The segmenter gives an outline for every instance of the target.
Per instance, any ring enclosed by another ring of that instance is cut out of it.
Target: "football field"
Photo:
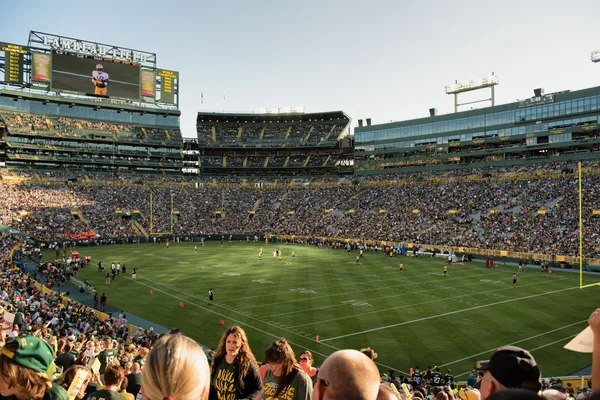
[[[518,274],[518,287],[513,289],[512,274],[518,268],[514,266],[501,266],[496,269],[486,269],[482,263],[460,263],[450,266],[447,277],[443,275],[444,259],[400,257],[391,258],[381,253],[367,252],[357,266],[356,253],[295,245],[232,242],[208,242],[203,247],[198,243],[174,243],[167,249],[164,244],[149,244],[78,248],[80,255],[92,255],[92,264],[79,272],[80,280],[88,279],[100,294],[105,291],[109,304],[166,327],[176,327],[205,346],[216,347],[223,331],[230,325],[239,324],[245,329],[257,360],[262,361],[264,351],[276,338],[285,337],[293,346],[297,354],[306,348],[312,352],[318,366],[327,355],[338,349],[372,347],[379,355],[376,361],[383,372],[389,368],[405,373],[412,367],[438,366],[443,370],[450,367],[458,380],[465,380],[475,361],[487,359],[495,349],[503,345],[512,344],[531,350],[545,376],[568,375],[591,364],[591,355],[575,353],[562,348],[568,341],[587,326],[587,318],[600,303],[600,286],[579,290],[579,273],[555,270],[551,275],[534,268]],[[104,275],[96,267],[101,259],[110,270],[111,261],[127,265],[127,274],[106,285]],[[584,275],[584,285],[600,281],[600,275]],[[278,247],[283,251],[282,261],[273,260],[272,252]],[[207,305],[209,287],[215,291],[214,305]],[[134,266],[138,271],[137,281],[131,281],[131,270]],[[264,250],[262,260],[257,257],[261,246]],[[397,265],[405,264],[401,274]],[[292,249],[297,258],[291,259]]]

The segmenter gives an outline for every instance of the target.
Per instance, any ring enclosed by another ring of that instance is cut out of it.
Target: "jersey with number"
[[[85,366],[90,369],[91,369],[95,358],[96,358],[95,352],[92,350],[89,349],[85,350],[83,361],[84,361],[84,366]]]
[[[432,375],[432,379],[433,383],[435,386],[439,386],[441,385],[442,377],[441,373],[437,372],[434,372]]]
[[[98,354],[98,358],[100,362],[100,369],[99,371],[101,375],[105,373],[104,372],[107,366],[113,364],[115,360],[117,353],[118,353],[116,349],[106,349],[101,352]]]
[[[413,373],[412,378],[414,382],[415,385],[420,386],[422,381],[422,376],[421,372],[417,371]]]
[[[446,374],[444,377],[445,384],[448,385],[452,384],[454,381],[454,376],[450,374]]]

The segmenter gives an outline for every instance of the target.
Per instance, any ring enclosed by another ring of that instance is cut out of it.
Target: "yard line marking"
[[[276,335],[234,318],[217,312],[206,307],[189,301],[181,297],[179,297],[160,289],[153,289],[179,300],[184,300],[193,305],[201,309],[209,312],[232,320],[238,323],[273,337],[280,338],[282,335]],[[280,330],[285,331],[310,342],[311,346],[302,346],[299,344],[288,340],[288,342],[296,346],[301,347],[314,349],[312,336],[305,336],[291,330],[283,328],[272,323],[267,322],[258,318],[242,314],[238,311],[231,309],[231,312],[242,315],[247,318],[275,327]],[[377,362],[374,363],[388,369],[393,369],[398,371],[405,375],[408,375],[408,373],[397,368]],[[187,296],[200,299],[198,296],[187,294],[175,288],[170,288],[177,292],[182,293]],[[162,286],[169,287],[168,285],[153,281],[147,278],[139,277],[141,278]],[[322,344],[336,351],[341,349],[329,344]],[[313,352],[326,358],[329,356],[313,349]],[[139,281],[135,281],[138,283],[148,287],[152,288],[154,287]],[[225,308],[216,303],[212,304],[218,307]],[[131,278],[125,277],[127,279],[131,280]]]
[[[377,290],[386,289],[394,289],[403,288],[411,286],[422,286],[424,283],[419,281],[407,284],[396,285],[384,287],[381,287]],[[333,296],[341,296],[354,293],[364,292],[364,290],[356,290],[354,291],[337,294],[330,294],[319,296],[311,296],[310,300],[325,298],[330,298]],[[335,288],[347,286],[356,286],[357,284],[362,282],[355,282],[344,285],[334,286],[329,286],[322,288],[311,288],[315,290]],[[299,298],[297,299],[279,302],[276,304],[285,304],[297,302],[306,302],[306,298]],[[264,296],[264,293],[260,295],[237,298],[234,300],[244,300],[254,298],[258,298]],[[241,307],[239,309],[250,309],[265,306],[263,304]],[[448,282],[452,280],[464,280],[466,277],[459,277],[446,279],[443,282]],[[443,285],[439,288],[450,288],[450,286]],[[368,282],[364,282],[365,285],[379,280]],[[389,281],[389,278],[386,278],[385,281]],[[563,279],[565,278],[559,278],[553,280]]]
[[[337,305],[332,305],[300,310],[277,314],[269,315],[266,317],[273,317],[296,314],[298,313],[309,312],[315,310],[319,310],[338,307],[347,306],[347,304],[335,304]],[[419,291],[409,293],[412,295],[426,293],[435,291],[437,293],[441,289],[451,289],[464,288],[464,287],[481,285],[481,282],[458,286],[438,288]],[[407,294],[405,293],[390,296],[375,298],[371,298],[364,300],[369,302],[375,300],[384,300],[401,296],[405,296]],[[296,327],[307,325],[315,324],[316,322],[312,323],[308,323],[303,325],[297,325]],[[472,296],[474,294],[467,294],[456,297]],[[428,304],[426,303],[417,303],[420,304]],[[444,299],[452,299],[447,297]],[[437,302],[441,299],[436,299]],[[357,315],[354,313],[353,317]]]
[[[415,322],[419,322],[437,318],[461,313],[467,311],[484,308],[496,305],[518,301],[531,298],[539,297],[551,294],[558,293],[570,290],[579,289],[577,285],[576,287],[566,288],[534,295],[526,296],[515,299],[511,299],[493,303],[490,303],[482,305],[449,312],[427,317],[425,317],[413,320],[385,326],[352,333],[324,339],[320,339],[320,343],[358,335],[366,333],[378,331],[399,326],[407,325]]]
[[[494,351],[501,347],[513,345],[543,336],[552,333],[556,332],[575,325],[587,322],[587,319],[573,323],[539,334],[513,342],[499,346],[494,347],[488,350],[478,353],[456,360],[443,364],[439,365],[440,368],[446,366],[451,365],[480,356],[480,355],[489,354]]]
[[[553,345],[557,343],[562,342],[568,339],[572,339],[574,337],[578,334],[574,334],[561,339],[560,339],[544,345],[535,348],[527,351],[531,352],[530,353],[543,348]],[[455,378],[469,374],[471,370],[457,375],[455,375]],[[587,322],[587,320],[584,321]]]
[[[562,342],[568,339],[571,339],[578,335],[578,333],[577,333],[566,337],[552,342],[535,348],[528,351],[532,352],[552,345],[553,345],[557,343]]]
[[[505,288],[493,290],[489,290],[484,292],[472,293],[446,298],[439,298],[435,300],[419,303],[394,307],[387,308],[382,310],[378,310],[367,312],[354,314],[350,316],[341,317],[325,320],[321,320],[294,326],[294,328],[323,323],[329,322],[366,315],[375,314],[388,311],[397,310],[405,308],[413,307],[419,305],[429,304],[435,302],[451,299],[474,296],[475,295],[485,293],[490,293],[513,289],[510,286],[509,288]],[[525,285],[522,285],[519,287],[536,286],[540,284],[539,282]],[[557,279],[556,281],[562,280],[566,280],[566,277],[561,279]],[[311,310],[303,310],[303,312],[309,311]]]
[[[282,335],[276,335],[249,324],[241,321],[232,317],[216,311],[196,303],[189,301],[185,298],[177,296],[168,292],[164,290],[155,288],[155,287],[139,281],[137,279],[136,283],[141,284],[147,287],[151,288],[155,291],[163,293],[178,300],[184,301],[188,304],[193,305],[203,310],[219,316],[222,318],[224,317],[242,325],[248,326],[250,328],[275,338],[280,338]],[[158,282],[153,282],[152,280],[138,276],[140,278],[150,281],[156,284],[168,287],[167,285],[163,285]],[[315,353],[327,358],[328,355],[321,353],[317,351],[314,351]],[[289,341],[288,342],[297,346],[302,347],[300,344]],[[199,297],[187,294],[184,295],[192,297],[199,298]],[[333,346],[327,345],[329,347],[339,350]],[[289,331],[297,336],[301,337],[302,336]],[[240,314],[233,310],[228,310],[238,314]],[[176,288],[172,290],[178,291]],[[126,277],[127,279],[131,280],[130,278]],[[264,321],[259,321],[264,323]]]

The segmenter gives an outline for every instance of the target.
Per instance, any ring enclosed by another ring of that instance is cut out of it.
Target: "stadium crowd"
[[[198,178],[84,175],[75,183],[53,179],[57,177],[76,177],[77,173],[46,173],[38,179],[25,180],[19,184],[4,185],[0,195],[0,224],[26,232],[39,239],[48,240],[54,237],[72,237],[84,232],[94,232],[102,238],[125,238],[140,235],[125,214],[115,214],[115,210],[139,210],[139,223],[147,232],[170,232],[173,223],[173,234],[179,236],[270,233],[282,235],[416,243],[428,245],[476,248],[575,256],[578,252],[578,181],[574,175],[552,175],[555,166],[546,166],[519,177],[501,180],[502,174],[480,179],[450,174],[439,180],[424,180],[422,175],[409,179],[387,181],[369,178],[357,181],[335,178],[327,180],[279,177],[275,186],[272,180],[259,189],[252,184],[269,178],[215,177]],[[600,176],[590,173],[583,180],[584,251],[588,258],[600,255],[598,236],[600,220],[593,211],[600,209]],[[171,203],[177,217],[172,222]]]
[[[180,129],[168,129],[153,127],[146,127],[135,125],[119,124],[102,121],[85,120],[66,117],[50,117],[42,115],[2,111],[0,116],[5,122],[9,132],[16,132],[30,134],[42,134],[60,137],[86,137],[90,133],[107,134],[117,142],[137,142],[148,139],[149,142],[156,141],[172,144],[174,143],[181,144],[183,140]]]
[[[275,146],[285,143],[294,143],[300,146],[313,146],[321,144],[325,140],[335,141],[345,130],[349,122],[348,120],[336,121],[332,120],[327,122],[285,123],[272,123],[268,122],[250,123],[218,123],[202,122],[197,125],[198,139],[200,144],[222,143],[227,144],[254,143],[269,146]]]
[[[44,293],[30,276],[13,267],[10,252],[24,240],[6,231],[0,234],[1,291],[2,315],[14,315],[14,321],[3,321],[0,362],[1,371],[25,371],[35,376],[27,387],[17,380],[0,381],[0,394],[20,399],[65,398],[70,387],[80,399],[135,397],[150,399],[208,398],[305,399],[317,398],[475,400],[524,398],[553,400],[590,399],[590,388],[563,386],[558,380],[544,382],[531,354],[519,348],[499,349],[488,362],[478,365],[481,374],[471,376],[466,389],[459,390],[448,370],[445,377],[434,369],[420,374],[417,367],[412,376],[396,376],[390,370],[381,381],[378,369],[369,359],[376,358],[375,352],[346,350],[330,355],[319,368],[312,365],[310,352],[304,352],[297,358],[285,340],[277,340],[258,358],[267,362],[259,370],[254,355],[248,358],[249,367],[235,366],[239,351],[252,352],[243,346],[243,336],[224,337],[221,352],[217,349],[211,370],[204,353],[194,342],[181,335],[158,335],[151,329],[129,333],[125,313],[102,319],[94,310],[77,303],[61,293],[66,267],[60,264],[38,277],[42,283],[57,292]],[[125,238],[137,234],[130,219],[115,215],[115,210],[141,210],[143,226],[148,226],[151,193],[154,230],[168,230],[171,223],[170,202],[182,215],[175,229],[182,234],[203,234],[261,230],[326,236],[343,235],[376,238],[413,238],[434,241],[462,235],[470,241],[494,248],[520,241],[528,246],[563,245],[562,231],[573,229],[576,201],[569,199],[575,181],[570,177],[523,180],[488,180],[477,183],[459,179],[456,183],[391,185],[381,180],[368,185],[339,184],[338,179],[325,186],[291,187],[292,178],[281,179],[282,186],[260,189],[239,186],[241,178],[216,186],[210,180],[192,191],[186,179],[145,178],[140,182],[128,177],[119,181],[69,184],[51,180],[2,185],[0,193],[0,224],[26,232],[52,245],[74,233],[94,231],[102,238]],[[585,181],[588,233],[592,239],[597,237],[593,214],[600,177],[590,175]],[[253,371],[256,386],[246,386],[251,380],[239,378],[245,386],[223,384],[243,371]],[[592,385],[600,381],[600,350],[593,354]],[[600,310],[593,313],[589,322],[600,339]],[[183,368],[181,379],[171,382],[165,368]],[[14,252],[16,259],[37,252],[31,247]],[[567,244],[555,251],[572,251]],[[457,214],[440,212],[454,208]],[[526,361],[513,368],[516,359]],[[253,388],[250,393],[243,393],[244,387]],[[538,214],[542,206],[549,212]],[[185,397],[183,393],[194,393],[194,397]],[[550,216],[562,221],[556,225]],[[501,207],[502,212],[488,213]],[[480,221],[477,227],[468,226]]]

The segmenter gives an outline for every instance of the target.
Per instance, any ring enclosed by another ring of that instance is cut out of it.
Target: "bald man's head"
[[[132,373],[140,373],[141,369],[140,364],[138,362],[134,362],[132,365],[131,370]]]
[[[325,360],[320,369],[317,378],[317,382],[313,394],[314,400],[376,400],[379,388],[380,380],[379,372],[373,361],[359,351],[353,350],[341,350],[332,354]]]

